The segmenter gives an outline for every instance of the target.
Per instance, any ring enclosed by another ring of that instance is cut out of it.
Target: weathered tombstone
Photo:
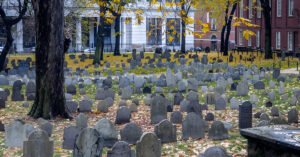
[[[199,139],[204,137],[205,127],[205,121],[198,115],[192,112],[190,113],[188,113],[188,114],[184,120],[182,124],[182,138],[185,140],[189,139],[191,137],[193,139]]]
[[[127,143],[123,141],[118,141],[120,142],[116,142],[112,148],[112,150],[107,152],[107,157],[133,157],[135,156],[131,150],[131,149],[128,143]]]
[[[78,103],[74,101],[68,100],[66,102],[66,107],[69,112],[72,113],[76,112],[78,109]]]
[[[180,111],[174,111],[176,112],[172,112],[171,115],[170,121],[175,124],[181,124],[182,123],[182,119],[183,119],[182,115]]]
[[[97,122],[94,128],[100,133],[104,140],[104,146],[108,147],[112,147],[114,144],[114,143],[118,141],[118,133],[115,127],[112,122],[105,118],[103,118]]]
[[[274,79],[277,79],[280,75],[280,69],[279,68],[275,68],[273,71],[273,75],[272,75]]]
[[[12,92],[12,101],[24,101],[24,95],[21,94],[22,86],[23,83],[19,80],[18,80],[14,82]]]
[[[252,126],[252,105],[249,101],[245,101],[242,105],[239,106],[239,128],[242,129],[247,128],[251,128]]]
[[[48,121],[42,118],[39,118],[37,123],[38,123],[39,126],[41,130],[45,131],[48,135],[50,137],[51,137],[53,128],[53,125]]]
[[[120,130],[120,134],[122,142],[123,141],[125,141],[130,144],[136,144],[136,143],[140,138],[142,134],[143,133],[141,128],[137,125],[134,123],[129,123],[127,124],[126,124],[124,128]]]
[[[224,122],[218,121],[214,121],[211,126],[211,127],[208,132],[208,138],[211,139],[216,140],[220,140],[227,139],[229,137],[227,129],[225,129],[225,127],[223,123]]]
[[[193,91],[192,91],[188,92],[188,93],[186,97],[187,100],[192,101],[199,101],[199,97],[197,92]]]
[[[260,90],[265,89],[265,85],[264,82],[260,81],[259,81],[255,83],[254,84],[254,89],[256,89]]]
[[[120,107],[117,111],[116,117],[115,124],[120,124],[129,123],[130,121],[131,116],[131,112],[127,107],[123,106],[124,107]]]
[[[29,136],[27,141],[24,141],[23,153],[23,157],[53,157],[54,151],[54,144],[52,140],[49,140],[48,134],[45,131],[39,130],[35,131],[33,131]]]
[[[62,148],[64,149],[73,150],[75,145],[76,138],[79,134],[81,131],[81,129],[75,126],[70,126],[64,129],[63,140]]]
[[[180,105],[181,102],[184,98],[182,94],[180,93],[176,93],[174,96],[174,105]]]
[[[200,157],[229,157],[229,156],[224,148],[219,146],[215,146],[211,147],[205,150],[204,154],[199,156]]]
[[[240,101],[233,97],[233,98],[230,99],[230,100],[231,107],[229,107],[233,110],[238,110],[239,109]]]
[[[238,86],[237,87],[237,96],[247,96],[248,94],[249,89],[248,84],[247,82],[243,81],[244,82],[239,82]]]
[[[298,114],[299,113],[297,109],[291,109],[288,113],[288,123],[298,123],[299,119]]]
[[[270,119],[268,115],[269,114],[263,113],[260,115],[260,119],[258,120],[263,121],[269,121]]]
[[[36,86],[34,82],[33,81],[29,81],[26,86],[26,94],[27,100],[34,100],[35,96],[36,92],[35,94],[36,90]]]
[[[154,133],[147,132],[143,134],[140,139],[137,143],[136,146],[136,157],[160,157],[161,155],[161,142]]]
[[[274,116],[279,116],[279,109],[276,107],[272,107],[271,110],[271,114],[274,118]]]
[[[23,147],[23,141],[25,141],[29,134],[34,130],[33,126],[29,124],[25,124],[23,121],[19,120],[15,120],[9,124],[5,126],[5,145],[8,147]]]
[[[83,99],[85,100],[81,100],[79,103],[79,112],[91,112],[91,108],[93,103],[91,102],[93,101],[87,100]]]
[[[77,92],[76,87],[74,84],[71,84],[67,86],[66,89],[67,93],[74,95],[76,95]]]
[[[151,107],[151,115],[150,113],[151,118],[151,122],[152,124],[156,124],[160,122],[161,120],[166,119],[167,119],[167,109],[165,105],[166,103],[166,99],[161,96],[156,96],[152,98]]]
[[[126,87],[121,89],[121,98],[127,100],[125,99],[130,99],[132,94],[132,90],[130,86],[128,86]]]
[[[99,102],[99,104],[97,104],[97,110],[98,112],[102,112],[107,113],[109,109],[109,105],[107,101],[103,100],[104,101]]]
[[[162,143],[166,143],[175,142],[177,141],[176,136],[176,126],[171,123],[171,122],[166,119],[164,120],[163,120],[159,123],[155,125],[154,131],[157,136],[161,141]]]
[[[129,106],[129,109],[131,113],[133,112],[137,112],[138,111],[137,106],[135,103],[131,103]]]
[[[88,126],[88,116],[83,113],[81,113],[75,118],[76,120],[76,126],[81,129],[87,128]]]
[[[215,103],[215,110],[226,110],[226,101],[223,97],[219,97],[219,99],[218,97]]]
[[[82,130],[76,139],[75,146],[73,152],[73,157],[101,157],[102,155],[102,150],[104,146],[104,142],[102,137],[101,134],[98,133],[96,129],[88,128],[86,128]]]

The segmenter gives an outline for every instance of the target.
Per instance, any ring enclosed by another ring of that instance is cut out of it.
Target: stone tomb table
[[[267,126],[252,128],[244,129],[240,130],[240,134],[246,138],[248,139],[248,157],[300,157],[300,128],[296,128],[292,126],[286,125],[275,125],[271,126]]]

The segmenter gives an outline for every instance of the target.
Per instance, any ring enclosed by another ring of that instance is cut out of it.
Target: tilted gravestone
[[[126,124],[124,128],[120,130],[120,134],[122,142],[123,141],[125,141],[130,144],[136,144],[136,143],[140,138],[143,132],[142,131],[142,130],[137,124],[133,123],[129,123],[127,124]]]
[[[22,87],[23,83],[19,80],[18,80],[14,82],[12,92],[12,101],[24,101],[24,95],[21,94]]]
[[[76,138],[79,134],[81,131],[81,129],[75,126],[70,126],[64,129],[63,140],[62,148],[64,149],[73,150],[75,145]]]
[[[107,152],[107,157],[135,157],[135,155],[133,151],[131,149],[128,143],[127,143],[123,141],[118,141],[120,142],[116,142],[112,148],[112,150]]]
[[[176,136],[176,126],[171,123],[171,122],[166,119],[164,120],[163,120],[159,123],[155,125],[154,131],[157,136],[161,141],[162,143],[166,143],[175,142],[177,141]]]
[[[83,129],[88,127],[88,116],[86,114],[82,113],[81,113],[75,118],[76,120],[76,126],[81,129]]]
[[[185,140],[189,139],[191,137],[193,139],[199,139],[204,137],[205,129],[205,121],[198,115],[193,112],[192,112],[187,115],[182,124],[182,138]]]
[[[226,139],[229,137],[228,132],[225,127],[223,123],[220,121],[214,121],[211,126],[211,127],[208,132],[208,135],[209,139],[217,140],[221,140]]]
[[[34,130],[33,126],[29,124],[25,124],[23,121],[19,120],[15,120],[9,124],[5,126],[5,145],[8,147],[23,147],[23,143],[32,131],[34,131]]]
[[[27,141],[24,141],[23,153],[23,157],[53,157],[54,151],[54,144],[52,140],[49,140],[48,134],[44,131],[39,130],[32,132],[29,136]]]
[[[105,118],[101,118],[96,124],[94,128],[100,133],[104,140],[104,146],[107,147],[111,147],[115,144],[114,143],[118,141],[118,133],[115,127],[112,122]]]
[[[73,157],[101,157],[102,155],[102,151],[104,146],[104,142],[102,137],[101,134],[98,133],[96,129],[88,128],[86,128],[82,130],[76,139],[75,146],[73,152]]]
[[[137,141],[136,148],[136,157],[160,157],[161,155],[161,142],[155,134],[150,132],[147,132],[143,134],[138,142]]]
[[[120,124],[129,123],[130,121],[131,116],[131,112],[127,107],[123,106],[124,107],[120,107],[117,112],[116,117],[115,124]]]
[[[241,105],[239,107],[239,128],[242,129],[247,128],[251,128],[252,126],[252,106],[251,102],[247,101],[246,101]]]
[[[167,119],[167,109],[165,105],[166,103],[166,99],[161,96],[156,96],[152,98],[151,107],[151,112],[150,114],[151,118],[151,122],[152,124],[156,124],[160,122],[161,120],[166,119]]]

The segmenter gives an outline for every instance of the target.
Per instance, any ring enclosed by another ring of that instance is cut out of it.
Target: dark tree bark
[[[18,5],[18,10],[19,14],[15,19],[11,19],[13,18],[7,16],[4,10],[3,6],[0,6],[0,15],[3,22],[5,26],[5,32],[7,37],[6,38],[6,42],[4,47],[1,53],[0,58],[0,71],[4,70],[5,66],[6,57],[8,53],[12,46],[13,40],[14,40],[12,36],[11,30],[13,26],[14,25],[18,23],[24,16],[27,11],[28,4],[28,0],[24,0],[23,5],[22,6],[21,0],[19,0],[17,1]]]
[[[181,31],[181,53],[185,53],[186,51],[186,27],[185,18],[187,18],[187,12],[183,13],[180,13],[184,15],[181,15],[182,19],[181,20],[181,28],[182,26]],[[181,6],[181,10],[182,12],[185,11],[185,3],[182,3]]]
[[[226,34],[224,46],[224,51],[223,55],[226,56],[228,56],[228,51],[229,47],[228,49],[229,44],[229,40],[231,31],[231,26],[233,18],[235,12],[237,7],[237,3],[234,3],[234,4],[231,11],[229,18],[228,18]]]
[[[220,47],[220,51],[223,52],[224,52],[224,46],[225,40],[224,42],[225,38],[225,33],[228,19],[229,5],[229,1],[227,0],[226,8],[225,13],[225,18],[224,16],[225,19],[224,24],[221,31],[221,41],[220,45],[221,43]]]
[[[93,63],[96,64],[100,64],[100,61],[103,60],[104,43],[104,27],[105,17],[107,10],[105,7],[100,7],[100,15],[101,13],[100,19],[100,23],[98,25],[98,29],[96,39],[96,46],[95,55]]]
[[[272,35],[271,18],[271,9],[269,0],[260,0],[262,9],[263,9],[264,20],[265,24],[265,59],[271,59],[273,58],[272,54],[271,43]]]
[[[33,105],[29,113],[30,117],[37,118],[41,117],[47,119],[51,119],[55,117],[60,116],[64,118],[70,118],[65,105],[64,80],[64,71],[63,73],[64,62],[64,0],[46,0],[48,1],[40,0],[32,1],[35,13],[36,41],[37,39],[35,58],[36,56],[36,97]]]
[[[121,18],[121,14],[117,14],[116,16],[115,23],[115,32],[116,34],[115,39],[115,43],[114,56],[120,56],[120,39],[121,35],[120,32]]]

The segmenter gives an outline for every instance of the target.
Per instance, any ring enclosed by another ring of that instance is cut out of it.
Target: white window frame
[[[294,4],[294,0],[288,0],[288,16],[293,16]]]
[[[248,10],[249,18],[252,18],[253,16],[253,0],[249,0],[248,2],[249,2],[248,6]]]
[[[288,44],[288,51],[293,51],[294,43],[293,44],[294,37],[293,36],[293,32],[288,32],[287,40]]]
[[[248,40],[248,47],[252,47],[252,39],[251,36]]]
[[[256,36],[256,47],[259,48],[260,46],[260,30],[258,30]]]
[[[276,32],[276,49],[280,49],[281,47],[281,32]]]
[[[260,0],[255,1],[257,2],[256,6],[257,4],[256,8],[257,18],[261,18],[262,16],[262,10]]]
[[[240,17],[244,17],[244,13],[243,15],[244,9],[244,4],[243,0],[241,0],[240,3],[240,8],[239,13]]]
[[[277,17],[282,17],[282,0],[277,0],[277,6],[276,9],[277,7],[276,12]]]
[[[242,30],[239,30],[239,45],[242,46],[243,44],[243,34]]]

